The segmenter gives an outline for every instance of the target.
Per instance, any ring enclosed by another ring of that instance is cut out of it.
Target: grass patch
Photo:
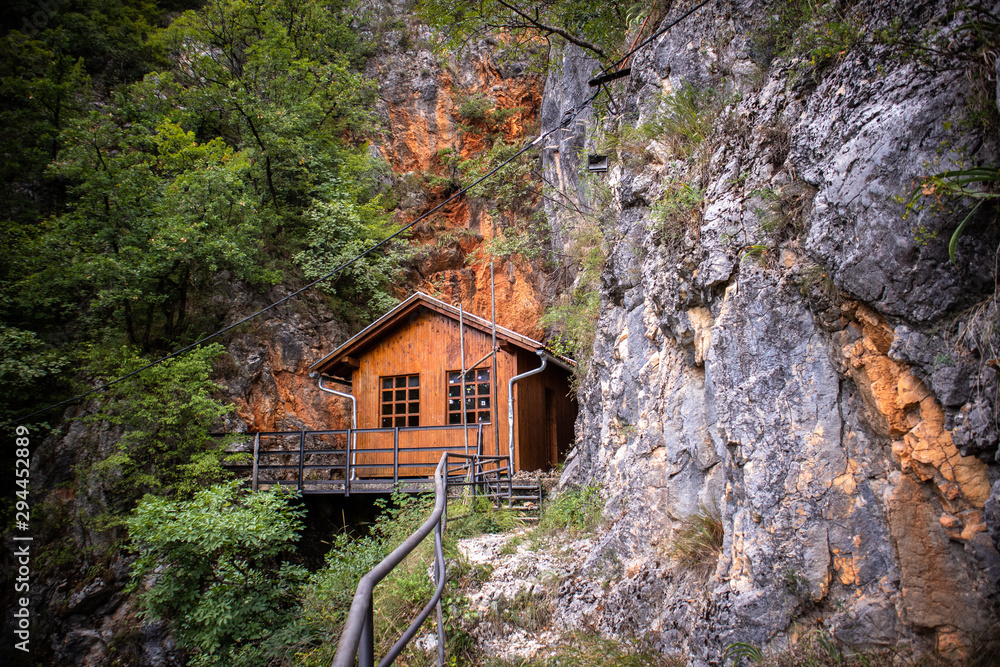
[[[663,196],[651,206],[651,219],[657,234],[657,240],[664,245],[673,246],[680,244],[689,229],[697,228],[704,200],[704,194],[702,190],[694,186],[681,182],[674,182],[666,185]]]
[[[577,634],[558,648],[556,654],[538,663],[540,667],[631,667],[680,667],[687,662],[680,657],[665,655],[640,642],[629,642],[612,639],[607,639],[592,635]]]
[[[769,653],[752,644],[741,642],[730,644],[723,655],[723,664],[727,666],[750,665],[760,665],[764,667],[795,667],[806,665],[813,667],[887,667],[898,664],[900,656],[892,648],[860,648],[848,647],[825,631],[819,630],[808,634],[796,645],[773,653]],[[944,664],[933,658],[922,660],[919,664],[929,667]]]
[[[774,3],[772,12],[764,26],[753,37],[751,41],[755,51],[768,61],[775,56],[793,60],[800,75],[810,71],[813,79],[817,81],[828,70],[843,60],[846,55],[863,37],[863,27],[857,17],[849,16],[837,1],[818,2],[813,0],[787,0]]]
[[[592,532],[601,522],[603,510],[603,502],[598,486],[589,486],[565,491],[543,506],[543,513],[535,533],[542,536],[550,536],[560,532],[567,532],[573,535],[582,535]]]
[[[650,142],[655,140],[668,145],[675,156],[684,159],[691,157],[714,131],[719,117],[726,105],[733,101],[733,97],[711,87],[699,88],[685,82],[678,90],[668,94],[657,94],[653,101],[653,110],[645,121],[636,126],[625,124],[617,134],[607,134],[601,147],[618,155],[619,159],[627,162],[630,156],[642,153]]]
[[[472,537],[483,534],[505,533],[523,526],[523,520],[508,507],[503,506],[498,509],[487,497],[477,497],[473,499],[464,499],[450,502],[448,509],[449,519],[446,533],[449,539],[458,539]]]
[[[489,627],[497,634],[502,634],[505,626],[513,626],[534,633],[541,631],[549,625],[552,617],[552,604],[547,594],[534,588],[526,588],[518,591],[513,598],[509,599],[502,595],[492,604],[489,610],[481,619],[480,623]]]
[[[698,511],[682,519],[667,554],[683,568],[691,571],[706,572],[715,565],[722,550],[724,535],[723,525],[717,511],[703,505]]]

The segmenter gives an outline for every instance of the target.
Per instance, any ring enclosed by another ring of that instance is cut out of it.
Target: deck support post
[[[394,492],[399,482],[399,426],[394,427],[394,445],[393,474]]]
[[[304,472],[305,440],[306,432],[307,431],[303,430],[300,432],[299,451],[298,478],[298,488],[301,492],[303,488]]]
[[[353,429],[347,429],[346,451],[345,458],[344,486],[345,490],[345,497],[350,495],[350,483],[352,472],[351,468],[352,444]]]
[[[252,491],[256,492],[258,489],[259,461],[260,435],[258,431],[254,437],[253,457],[252,461],[253,465],[252,472]]]

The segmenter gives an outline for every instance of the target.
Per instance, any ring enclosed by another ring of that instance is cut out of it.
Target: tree
[[[186,92],[186,103],[201,116],[201,132],[214,132],[246,150],[272,205],[278,213],[288,204],[304,204],[310,189],[310,173],[324,164],[326,143],[346,132],[367,130],[373,120],[365,106],[374,92],[357,67],[362,46],[340,12],[348,10],[347,3],[324,3],[317,0],[209,0],[201,10],[185,13],[157,38],[178,63],[174,73]]]

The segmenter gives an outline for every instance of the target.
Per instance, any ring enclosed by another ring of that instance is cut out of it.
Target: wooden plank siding
[[[420,375],[420,426],[447,425],[447,372],[461,369],[458,322],[437,312],[421,308],[358,355],[359,366],[352,375],[352,392],[358,403],[358,428],[379,428],[381,424],[381,378],[387,376]],[[413,451],[416,447],[463,446],[462,431],[457,430],[418,432],[400,431],[400,464],[421,464],[420,468],[400,469],[400,476],[431,475],[440,453]],[[507,380],[518,371],[515,354],[500,350],[498,354],[497,394],[492,399],[497,402],[501,455],[507,455]],[[381,467],[358,469],[361,477],[392,477],[393,453],[366,453],[359,451],[357,464],[376,464]],[[472,363],[484,357],[491,350],[491,336],[466,326],[465,334],[465,362]],[[393,434],[358,434],[357,449],[393,448]],[[497,454],[495,424],[483,427],[485,454]],[[476,428],[469,428],[468,436],[469,451],[476,451]],[[479,367],[493,367],[489,359]]]

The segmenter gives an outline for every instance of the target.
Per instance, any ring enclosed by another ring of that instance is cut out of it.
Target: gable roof
[[[397,306],[311,366],[310,371],[324,373],[335,367],[345,358],[364,350],[371,343],[391,331],[407,320],[410,315],[422,308],[438,313],[457,321],[459,320],[459,309],[445,302],[421,292],[416,292]],[[496,329],[498,341],[503,341],[525,350],[535,352],[543,349],[559,364],[573,366],[576,362],[566,357],[555,354],[540,342],[498,325]],[[465,325],[491,336],[493,326],[490,321],[467,312],[462,312],[462,319]]]

